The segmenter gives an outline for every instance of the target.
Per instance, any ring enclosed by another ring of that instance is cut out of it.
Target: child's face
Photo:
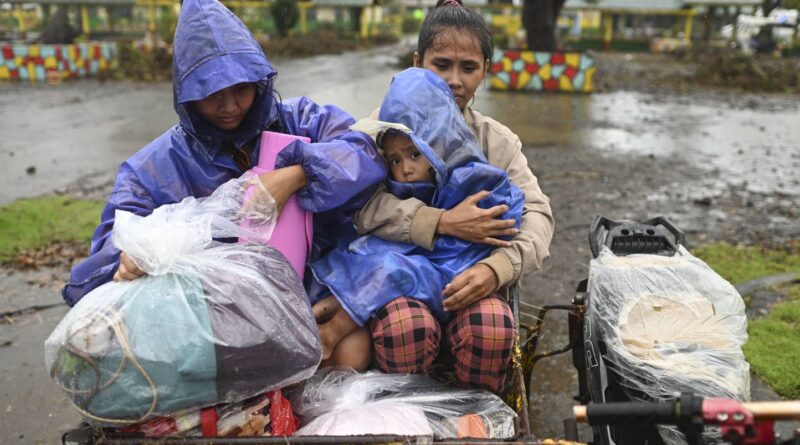
[[[394,180],[402,183],[413,182],[429,182],[433,180],[430,171],[431,167],[424,155],[419,151],[410,138],[401,134],[391,133],[384,136],[382,142],[385,156],[391,173]]]
[[[484,79],[488,67],[478,41],[472,33],[467,30],[448,29],[440,32],[435,36],[433,43],[424,53],[424,59],[420,60],[418,54],[414,53],[414,66],[430,70],[447,82],[453,94],[460,109],[463,111]]]
[[[223,130],[232,130],[237,128],[245,118],[255,99],[256,93],[256,83],[242,83],[220,90],[204,99],[194,102],[197,111],[203,118],[216,127]]]

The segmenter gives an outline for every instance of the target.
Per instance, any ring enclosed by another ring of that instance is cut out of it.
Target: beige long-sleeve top
[[[554,222],[548,198],[542,191],[536,178],[529,167],[519,137],[504,125],[468,107],[463,114],[465,119],[480,145],[489,163],[506,171],[511,182],[523,191],[525,198],[520,231],[513,239],[510,247],[498,248],[487,258],[478,262],[488,265],[497,275],[500,287],[506,286],[540,267],[549,254],[549,246],[554,232]],[[356,226],[359,234],[371,233],[381,238],[393,241],[409,242],[427,249],[433,249],[436,228],[443,210],[427,206],[421,201],[413,198],[402,200],[381,188],[356,215]],[[370,116],[377,119],[379,109]]]

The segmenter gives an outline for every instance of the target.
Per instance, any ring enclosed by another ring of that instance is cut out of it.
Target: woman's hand
[[[443,292],[444,302],[443,300],[444,309],[453,312],[466,308],[476,301],[487,297],[493,293],[497,288],[499,284],[497,276],[493,270],[488,265],[479,263],[469,268],[458,275],[446,286]]]
[[[276,202],[278,212],[280,212],[290,196],[307,185],[307,179],[301,166],[295,165],[282,168],[259,175],[259,178],[264,186]]]
[[[120,263],[113,277],[113,281],[130,281],[140,277],[146,274],[145,272],[141,270],[125,252],[122,252],[120,256]]]
[[[466,198],[455,207],[442,213],[436,229],[437,234],[451,236],[474,243],[486,244],[498,247],[510,247],[510,242],[502,240],[496,237],[507,235],[515,235],[520,231],[513,227],[516,220],[497,220],[496,218],[508,211],[508,206],[504,205],[495,206],[488,209],[481,209],[476,205],[479,201],[489,195],[490,191],[481,191]]]

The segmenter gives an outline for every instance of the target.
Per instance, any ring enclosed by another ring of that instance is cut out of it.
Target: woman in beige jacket
[[[445,309],[455,313],[445,328],[447,342],[456,362],[456,376],[461,386],[501,391],[509,364],[514,332],[512,314],[507,302],[496,295],[497,291],[540,267],[547,257],[554,226],[549,200],[542,192],[521,149],[520,139],[504,125],[471,109],[468,105],[488,71],[492,48],[491,34],[480,15],[461,6],[459,0],[441,0],[422,24],[413,65],[431,70],[447,82],[470,128],[478,140],[489,163],[507,171],[510,180],[524,192],[526,200],[520,230],[512,228],[514,221],[494,219],[508,210],[503,206],[483,209],[477,205],[484,193],[476,194],[449,210],[432,208],[415,199],[402,200],[385,191],[380,191],[355,215],[359,234],[369,233],[388,240],[412,243],[430,249],[437,235],[447,235],[473,242],[490,244],[497,247],[490,256],[454,278],[443,293]],[[369,327],[373,343],[373,361],[384,372],[411,373],[427,373],[439,352],[442,328],[426,306],[411,298],[399,296],[375,315]],[[515,235],[510,243],[499,238],[504,235]]]

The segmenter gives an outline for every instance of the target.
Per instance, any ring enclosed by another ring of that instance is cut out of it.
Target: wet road
[[[626,92],[591,95],[533,95],[480,91],[474,107],[507,125],[521,136],[531,165],[551,199],[558,226],[549,258],[542,271],[523,280],[523,299],[533,305],[568,302],[578,281],[586,275],[588,259],[584,230],[595,213],[618,218],[642,218],[664,213],[674,218],[695,243],[703,239],[758,240],[761,234],[799,237],[800,180],[800,114],[797,97],[773,96],[731,97],[722,95],[673,96]],[[55,87],[2,84],[0,93],[0,205],[22,197],[41,194],[90,180],[102,185],[112,177],[120,162],[175,123],[169,83],[145,84],[78,82]],[[53,443],[63,430],[80,419],[43,370],[41,345],[66,308],[58,307],[0,323],[0,443]],[[394,71],[396,47],[367,52],[274,63],[280,72],[276,88],[284,98],[304,94],[321,103],[335,103],[357,117],[365,116],[378,106]],[[532,411],[534,430],[541,435],[561,435],[561,421],[568,413],[576,383],[567,356],[537,364]],[[45,271],[0,276],[0,310],[59,302],[58,286],[47,278],[64,279],[65,271]],[[542,348],[559,345],[565,338],[565,323],[557,320],[546,325]],[[763,232],[741,233],[741,225],[752,225]],[[696,205],[706,197],[713,205]],[[30,166],[37,168],[34,174],[25,173]]]
[[[745,184],[751,191],[800,195],[800,156],[797,151],[800,144],[800,114],[795,97],[758,97],[735,104],[708,97],[674,97],[628,92],[591,95],[530,95],[480,91],[475,107],[504,123],[519,134],[526,146],[558,146],[587,148],[622,154],[651,155],[663,158],[680,158],[719,174],[723,183]],[[81,177],[116,171],[120,162],[175,123],[170,83],[149,84],[77,82],[54,87],[0,84],[0,204],[62,188]],[[276,62],[279,73],[276,89],[284,98],[305,94],[321,104],[334,104],[361,118],[378,106],[392,76],[399,46],[366,52]]]
[[[0,205],[20,198],[47,193],[64,187],[86,176],[111,176],[122,161],[177,122],[172,103],[171,83],[133,83],[68,82],[57,87],[0,84]],[[339,56],[324,56],[311,59],[280,61],[275,63],[279,73],[275,89],[285,98],[305,95],[322,104],[331,103],[343,108],[355,116],[365,116],[378,106],[395,70],[390,65],[397,60],[392,51],[383,48],[363,53],[352,53]]]

